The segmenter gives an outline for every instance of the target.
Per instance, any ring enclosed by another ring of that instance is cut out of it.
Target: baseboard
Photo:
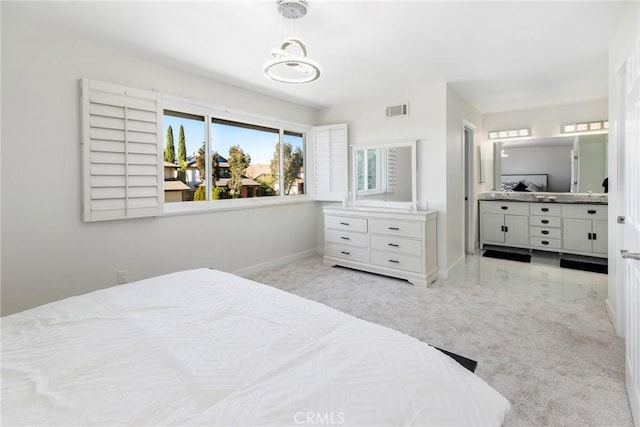
[[[625,338],[625,332],[623,327],[618,324],[618,319],[617,314],[612,305],[611,306],[611,302],[608,297],[605,301],[605,309],[609,319],[611,322],[615,332],[617,336],[622,337],[620,338]]]
[[[266,270],[277,267],[312,256],[318,255],[318,249],[310,249],[305,251],[283,257],[240,269],[232,273],[242,277],[252,276]]]
[[[452,272],[464,265],[465,260],[465,256],[463,254],[463,256],[454,262],[450,267],[441,269],[438,270],[438,278],[444,280],[448,280],[448,279]]]

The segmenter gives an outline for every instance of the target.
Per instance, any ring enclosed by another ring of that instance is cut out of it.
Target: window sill
[[[299,196],[283,196],[259,198],[250,198],[230,200],[184,202],[165,203],[163,209],[163,216],[187,215],[192,214],[230,211],[262,208],[269,207],[312,202],[314,199],[309,195],[301,195]]]

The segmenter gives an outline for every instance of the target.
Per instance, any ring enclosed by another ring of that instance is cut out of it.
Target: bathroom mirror
[[[524,181],[534,184],[521,191],[564,193],[586,193],[590,191],[594,193],[604,193],[603,182],[607,175],[607,134],[586,135],[540,138],[512,141],[505,140],[494,143],[494,191],[513,190],[512,186]]]
[[[352,145],[352,203],[356,205],[415,209],[417,201],[416,178],[416,141],[361,145]]]

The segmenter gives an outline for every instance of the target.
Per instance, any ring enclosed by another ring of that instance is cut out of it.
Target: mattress
[[[399,332],[351,316],[321,304],[227,273],[203,268],[174,273],[69,298],[2,318],[2,425],[207,425],[224,426],[339,425],[387,426],[448,425],[501,425],[510,406],[506,399],[475,375],[432,347]]]

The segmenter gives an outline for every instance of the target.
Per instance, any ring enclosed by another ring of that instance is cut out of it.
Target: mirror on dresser
[[[513,186],[523,181],[525,189],[521,184],[518,191],[565,193],[606,193],[603,183],[607,175],[607,134],[592,134],[543,138],[510,141],[506,140],[494,142],[494,191],[514,190]]]
[[[417,165],[415,140],[406,142],[386,143],[359,145],[352,146],[352,182],[351,186],[352,204],[358,206],[368,206],[415,209],[417,202],[416,177]]]

